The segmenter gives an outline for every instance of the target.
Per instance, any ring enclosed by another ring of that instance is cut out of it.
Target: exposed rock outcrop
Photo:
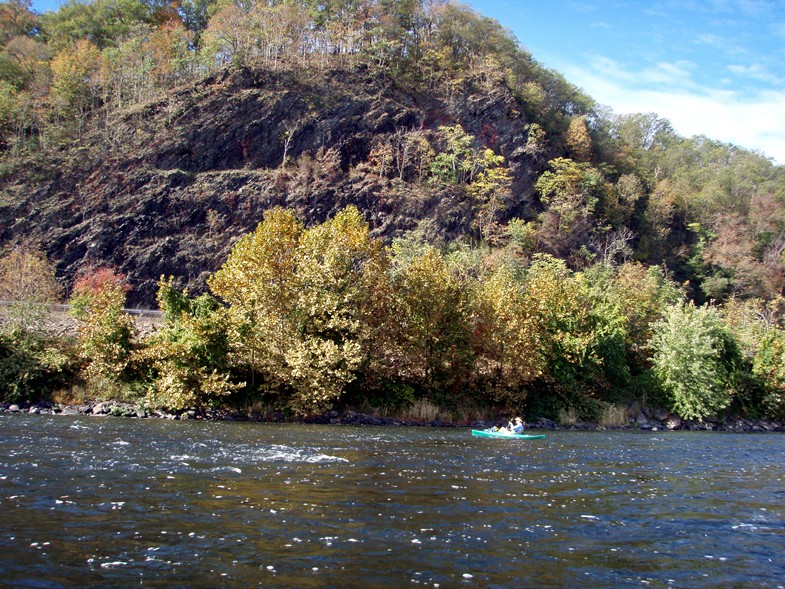
[[[320,222],[351,203],[361,210],[375,234],[389,239],[427,220],[431,238],[453,238],[470,230],[475,208],[464,195],[444,187],[380,177],[367,164],[375,140],[400,130],[434,133],[440,125],[461,125],[468,133],[506,158],[513,176],[513,197],[504,210],[505,217],[522,216],[535,203],[533,181],[546,159],[533,157],[524,150],[528,130],[524,109],[506,85],[468,77],[440,93],[432,89],[402,87],[400,81],[360,66],[353,69],[326,71],[228,69],[159,100],[87,130],[78,142],[60,147],[36,170],[23,170],[0,181],[0,246],[32,241],[42,244],[67,282],[86,264],[111,264],[129,276],[133,289],[128,297],[131,306],[154,306],[156,285],[160,275],[172,275],[196,294],[205,288],[205,279],[224,262],[235,240],[261,222],[265,210],[277,205],[295,208],[309,224]]]

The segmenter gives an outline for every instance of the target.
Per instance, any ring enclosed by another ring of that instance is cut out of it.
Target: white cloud
[[[653,112],[669,120],[678,133],[685,136],[704,135],[710,138],[761,152],[781,164],[785,164],[785,119],[782,115],[782,106],[785,102],[785,91],[764,90],[742,97],[738,92],[700,86],[690,77],[695,65],[688,62],[661,63],[638,72],[628,70],[609,58],[594,58],[588,68],[565,63],[557,67],[569,81],[581,88],[601,104],[608,106],[616,113]],[[753,67],[735,72],[750,75],[758,71]]]
[[[733,64],[728,66],[728,70],[738,76],[773,84],[780,84],[784,81],[770,72],[763,66],[756,63],[748,66]]]

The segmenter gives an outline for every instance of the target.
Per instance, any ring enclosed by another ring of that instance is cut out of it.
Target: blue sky
[[[587,0],[469,0],[469,6],[507,26],[538,62],[557,71],[615,113],[654,112],[670,121],[677,132],[688,137],[699,134],[759,151],[785,165],[785,0],[655,0],[651,1]]]
[[[468,0],[468,4],[481,14],[494,18],[509,29],[540,63],[563,74],[568,81],[580,87],[601,104],[609,107],[616,113],[653,112],[669,120],[677,132],[686,136],[701,134],[762,152],[785,165],[785,0]],[[34,8],[40,11],[58,7],[62,0],[33,0]]]

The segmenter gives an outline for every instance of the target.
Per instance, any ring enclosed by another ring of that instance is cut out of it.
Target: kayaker
[[[515,417],[514,424],[512,421],[508,423],[507,429],[513,433],[518,434],[523,433],[525,427],[520,417]]]

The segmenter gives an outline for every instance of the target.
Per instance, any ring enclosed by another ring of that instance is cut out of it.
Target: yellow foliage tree
[[[347,384],[354,380],[357,370],[370,354],[371,327],[375,313],[373,301],[374,286],[384,273],[386,259],[380,243],[370,237],[370,231],[355,207],[348,207],[324,224],[305,230],[293,212],[281,209],[270,210],[255,232],[238,242],[226,263],[208,282],[212,291],[230,303],[229,316],[234,328],[233,343],[238,359],[263,375],[271,387],[286,394],[288,406],[300,414],[328,408],[343,392]]]
[[[575,161],[582,162],[588,162],[591,160],[592,146],[592,141],[588,129],[585,115],[572,118],[565,137],[570,154]]]
[[[495,398],[519,409],[525,399],[524,386],[539,377],[544,367],[539,328],[536,315],[532,311],[533,307],[525,289],[508,268],[503,266],[479,284],[475,296],[475,334],[480,345],[478,360],[478,369],[481,382],[486,383],[485,389],[493,391]]]
[[[20,249],[14,249],[0,259],[0,300],[2,300],[2,327],[4,331],[28,331],[39,334],[44,328],[44,322],[50,311],[50,305],[58,301],[61,289],[55,277],[55,270],[44,254],[38,251],[27,251]]]
[[[66,49],[58,53],[51,62],[51,68],[53,77],[51,86],[50,97],[56,112],[62,117],[75,119],[81,123],[91,109],[99,94],[98,89],[100,82],[101,54],[98,48],[88,40],[84,39],[78,41],[72,48]]]
[[[399,376],[405,381],[415,385],[428,394],[451,394],[467,382],[471,373],[473,361],[469,320],[470,313],[468,293],[451,269],[442,255],[432,246],[425,246],[408,260],[403,256],[397,256],[393,282],[392,315],[395,319],[395,349]]]

